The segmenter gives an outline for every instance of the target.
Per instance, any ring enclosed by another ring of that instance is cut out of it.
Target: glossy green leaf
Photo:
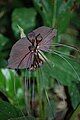
[[[5,80],[4,74],[3,76],[1,69],[0,72],[0,88],[1,90],[5,90],[5,85],[6,87]]]
[[[20,108],[21,107],[25,105],[24,103],[24,99],[23,88],[21,81],[22,82],[20,77],[18,76],[14,70],[5,69],[1,69],[1,73],[3,77],[5,82],[5,86],[4,90],[6,91],[7,95],[11,100],[12,98],[13,103],[17,105],[19,104]]]
[[[76,60],[66,57],[62,56],[64,55],[58,54],[57,54],[53,52],[53,53],[52,57],[50,54],[47,58],[51,61],[50,65],[51,64],[50,66],[48,65],[43,68],[45,68],[44,71],[46,71],[46,74],[49,73],[48,75],[52,76],[58,80],[61,82],[59,83],[61,83],[68,86],[69,85],[73,82],[72,81],[76,82],[76,83],[80,81],[80,71],[79,73],[80,69],[80,62],[79,64]]]

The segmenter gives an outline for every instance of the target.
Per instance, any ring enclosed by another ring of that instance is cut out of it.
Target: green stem
[[[54,0],[53,7],[53,13],[52,24],[52,28],[54,28],[56,22],[56,18],[57,6],[57,0]]]

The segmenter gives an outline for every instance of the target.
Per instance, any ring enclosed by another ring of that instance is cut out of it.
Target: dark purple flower
[[[48,27],[47,27],[44,26],[40,27],[36,29],[29,33],[27,37],[23,38],[22,38],[14,44],[11,51],[9,60],[8,61],[8,68],[17,69],[22,69],[26,68],[30,70],[33,70],[41,66],[43,62],[43,60],[40,56],[40,51],[45,51],[45,52],[49,50],[52,40],[52,38],[56,36],[56,30]]]

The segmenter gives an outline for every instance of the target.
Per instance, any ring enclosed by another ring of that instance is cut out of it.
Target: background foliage
[[[80,45],[80,12],[79,14],[80,8],[80,1],[78,0],[32,0],[5,0],[0,0],[0,99],[1,97],[0,106],[0,120],[33,120],[35,119],[52,120],[54,115],[56,120],[64,120],[62,119],[69,120],[79,120],[80,118],[80,104],[79,106],[80,100],[80,51],[79,53]],[[35,116],[32,112],[32,114],[28,116],[25,112],[26,107],[25,102],[24,96],[25,92],[24,81],[24,72],[26,71],[22,70],[17,72],[16,71],[7,69],[7,59],[8,61],[10,51],[13,45],[20,37],[20,31],[18,27],[18,25],[23,29],[25,34],[27,35],[27,33],[36,28],[43,25],[56,28],[57,30],[57,35],[55,39],[53,41],[52,54],[48,53],[48,54],[44,53],[50,61],[51,67],[50,69],[46,62],[43,67],[39,70],[36,71],[29,76],[29,72],[27,70],[26,73],[26,78],[28,81],[29,77],[34,81],[37,80],[37,84],[35,88],[36,93],[35,91],[36,97],[35,103],[36,105],[38,101],[38,106],[37,104],[35,108],[37,111]],[[39,114],[37,115],[38,110],[36,109],[40,108]],[[3,101],[7,101],[8,102],[3,102]]]

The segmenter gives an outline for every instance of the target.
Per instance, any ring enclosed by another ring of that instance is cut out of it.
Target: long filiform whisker
[[[26,70],[25,72],[25,79],[24,77],[25,81],[25,86],[24,84],[25,90],[24,88],[25,92],[25,98],[26,110],[29,116],[30,113],[29,108],[29,103],[28,99],[29,97],[28,84],[28,79],[26,77]]]
[[[72,46],[65,44],[58,43],[54,43],[49,46],[51,47],[55,47],[60,46],[69,48],[74,50],[80,53],[80,50],[73,46]],[[50,44],[47,44],[43,46],[45,46],[45,47],[49,45]]]
[[[47,64],[50,70],[53,70],[54,65],[55,66],[52,62],[51,64],[51,60],[50,62],[46,57],[46,56],[43,55],[41,51],[39,51],[40,55],[43,57]],[[57,79],[57,83],[60,85],[59,81]]]
[[[61,52],[63,51],[53,50],[54,52],[58,52],[60,54],[65,56],[69,58],[70,57],[75,59],[76,57],[72,55],[65,53]],[[49,49],[48,52],[52,52],[52,49]]]
[[[31,77],[31,71],[29,71],[29,75],[28,86],[28,90],[29,94],[28,99],[29,107],[29,111],[31,111],[30,108],[30,103],[31,97],[30,88],[31,84],[30,83],[31,79],[30,81]]]
[[[44,86],[43,90],[44,88],[46,98],[51,109],[52,115],[52,119],[54,119],[54,115],[52,111],[52,108],[49,98],[46,88]],[[41,67],[40,70],[42,77],[43,78],[43,74],[42,69]],[[43,80],[43,83],[45,83],[44,80],[45,79],[41,79]]]
[[[19,103],[17,97],[16,98],[17,93],[15,80],[16,78],[14,76],[14,91],[17,104],[19,107]],[[21,112],[25,120],[26,120],[26,117],[22,110],[20,109]]]
[[[58,53],[53,51],[50,53],[55,54],[61,58],[67,62],[65,63],[69,63],[67,64],[72,68],[76,75],[79,81],[80,81],[80,78],[77,72],[71,63],[64,57]]]
[[[43,55],[41,51],[38,51],[39,53],[46,62],[48,65],[50,69],[52,69],[52,65],[50,65],[49,61],[46,57],[46,56]]]

